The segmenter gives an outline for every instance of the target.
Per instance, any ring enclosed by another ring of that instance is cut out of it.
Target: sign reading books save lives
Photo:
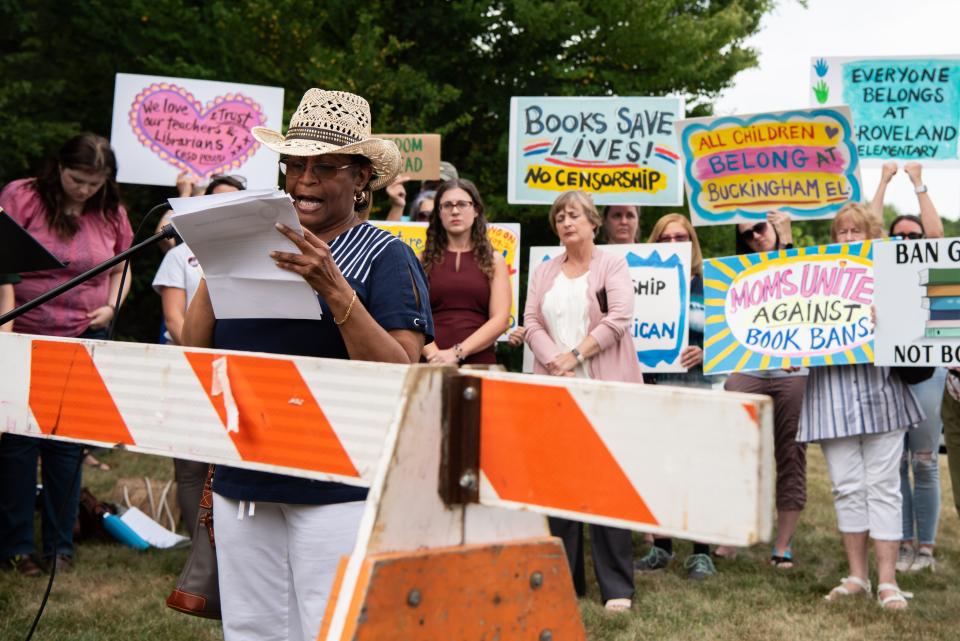
[[[960,238],[893,241],[877,245],[875,252],[875,273],[880,284],[875,297],[877,318],[876,365],[935,365],[960,366]]]

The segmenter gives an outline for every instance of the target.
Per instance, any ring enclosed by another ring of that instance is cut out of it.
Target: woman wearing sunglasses
[[[806,380],[807,371],[803,369],[793,372],[776,369],[746,373],[733,373],[725,383],[724,388],[729,391],[767,395],[774,401],[774,422],[775,456],[777,473],[776,486],[777,534],[771,556],[771,564],[780,569],[793,569],[792,538],[806,501],[806,445],[795,442]],[[766,220],[736,225],[736,247],[738,255],[792,248],[792,234],[789,216],[781,212],[768,212]],[[714,553],[720,557],[731,556],[733,552],[731,548],[721,547]]]
[[[940,509],[940,488],[938,458],[939,441],[942,425],[940,410],[947,373],[946,368],[936,368],[934,375],[928,380],[909,386],[927,417],[916,428],[907,432],[900,469],[901,491],[903,498],[903,533],[895,569],[901,572],[934,569],[935,561],[933,556]],[[944,234],[942,222],[922,180],[921,163],[911,162],[904,165],[903,170],[913,185],[918,201],[920,215],[899,215],[889,225],[889,236],[910,240],[929,238],[942,238]],[[878,220],[882,220],[884,195],[887,185],[899,169],[894,161],[883,164],[881,180],[871,205],[871,211]],[[913,485],[910,479],[911,467],[913,472]]]

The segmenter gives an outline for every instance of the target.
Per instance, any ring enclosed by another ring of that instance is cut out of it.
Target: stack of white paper
[[[314,291],[299,275],[278,268],[270,255],[271,251],[301,252],[294,244],[276,230],[277,221],[304,235],[289,194],[278,190],[248,190],[188,198],[176,198],[168,200],[174,212],[172,224],[200,261],[217,319],[258,318],[321,319],[321,309]]]

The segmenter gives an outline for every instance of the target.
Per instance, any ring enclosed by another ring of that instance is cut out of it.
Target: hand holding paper
[[[261,318],[321,319],[321,308],[313,290],[299,274],[278,268],[270,254],[275,251],[300,254],[297,245],[277,232],[276,223],[284,224],[296,236],[302,238],[303,232],[289,196],[279,190],[248,190],[191,198],[169,199],[175,213],[172,222],[177,231],[191,248],[202,266],[216,317],[220,319]]]

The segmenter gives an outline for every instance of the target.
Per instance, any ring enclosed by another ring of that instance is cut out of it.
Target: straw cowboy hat
[[[369,104],[365,99],[352,93],[311,88],[304,95],[298,108],[291,117],[286,136],[264,127],[254,127],[251,132],[255,139],[270,149],[283,155],[300,156],[312,156],[331,153],[361,155],[371,160],[374,176],[371,182],[371,188],[376,190],[390,183],[399,172],[401,159],[399,151],[394,142],[371,137],[371,121]]]

